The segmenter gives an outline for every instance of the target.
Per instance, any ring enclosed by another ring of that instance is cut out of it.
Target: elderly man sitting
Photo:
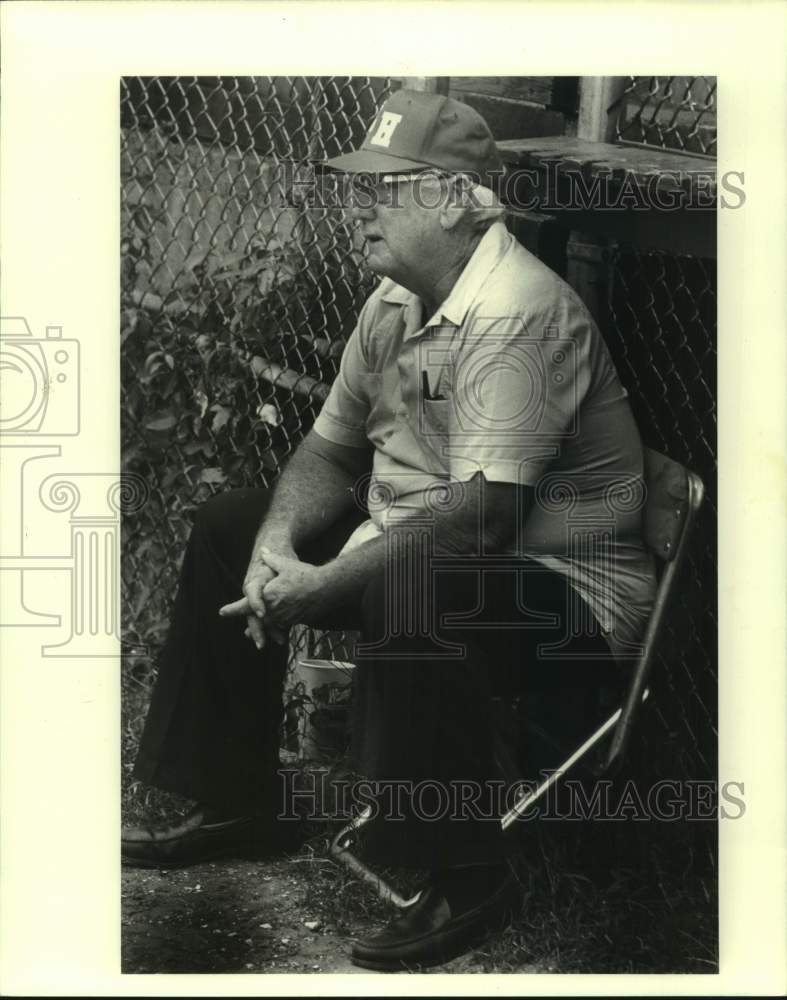
[[[576,293],[509,235],[492,188],[500,160],[485,121],[468,106],[444,97],[401,90],[385,103],[361,148],[322,165],[352,175],[355,218],[368,247],[368,265],[383,278],[362,309],[325,407],[272,491],[246,489],[220,494],[201,508],[187,548],[174,615],[136,764],[136,777],[195,799],[200,804],[178,827],[125,831],[122,855],[131,865],[180,865],[222,855],[263,853],[285,846],[278,740],[286,650],[282,635],[295,623],[360,629],[354,697],[364,727],[354,734],[357,766],[380,790],[397,787],[395,814],[374,823],[365,849],[372,858],[432,872],[417,904],[387,927],[354,945],[353,962],[383,970],[439,963],[467,949],[484,929],[504,919],[516,899],[499,822],[492,696],[560,691],[579,722],[641,636],[655,590],[653,568],[640,540],[641,444],[627,399],[600,334]]]

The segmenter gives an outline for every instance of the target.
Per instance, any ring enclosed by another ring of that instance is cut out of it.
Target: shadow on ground
[[[122,964],[124,973],[371,973],[353,966],[348,958],[353,938],[370,932],[370,922],[350,899],[340,928],[323,916],[314,901],[315,867],[335,866],[331,860],[307,855],[271,862],[221,861],[172,872],[132,870],[123,872],[123,899]],[[487,972],[482,945],[480,951],[464,956],[433,971],[443,972]],[[524,968],[520,971],[547,971]]]

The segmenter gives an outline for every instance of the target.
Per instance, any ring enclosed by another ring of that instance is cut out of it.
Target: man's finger
[[[236,601],[222,606],[219,610],[219,615],[224,616],[235,616],[248,615],[252,609],[248,598],[244,597]]]
[[[287,630],[269,623],[267,631],[273,641],[279,645],[283,645],[287,642],[288,636]]]
[[[259,650],[263,648],[265,644],[265,634],[264,629],[260,621],[255,617],[250,615],[247,619],[247,627],[246,631]]]
[[[275,553],[262,546],[261,553],[266,565],[278,573],[284,570],[297,561],[289,557]]]
[[[247,598],[249,605],[251,611],[260,619],[264,617],[266,608],[262,595],[261,589],[249,588],[247,594]]]

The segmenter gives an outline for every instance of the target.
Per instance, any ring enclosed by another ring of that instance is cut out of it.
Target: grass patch
[[[536,821],[520,834],[512,865],[521,888],[521,907],[508,928],[490,938],[473,955],[485,972],[505,973],[531,969],[564,973],[708,973],[718,969],[715,875],[707,829],[697,831],[672,825],[665,836],[664,824],[654,824],[644,832],[632,823]],[[395,910],[380,900],[373,887],[358,880],[347,868],[340,864],[309,867],[307,897],[309,904],[343,933],[360,924],[377,925],[391,918]],[[405,896],[416,890],[420,873],[390,868],[377,871]],[[303,850],[326,854],[329,838],[317,832]],[[704,845],[706,858],[696,852]]]

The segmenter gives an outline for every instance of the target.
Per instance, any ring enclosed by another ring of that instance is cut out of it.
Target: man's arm
[[[234,616],[247,615],[247,634],[260,649],[265,645],[265,629],[262,622],[268,617],[263,591],[275,574],[275,569],[264,559],[263,550],[294,560],[299,546],[334,523],[354,503],[355,488],[359,478],[371,466],[371,450],[334,444],[311,430],[284,469],[274,491],[268,511],[256,536],[243,586],[243,598],[220,609],[220,614]],[[277,629],[274,636],[279,642],[284,640],[283,634]]]
[[[319,531],[325,531],[353,502],[353,489],[360,475],[371,467],[372,448],[365,431],[370,406],[363,378],[369,371],[364,342],[366,334],[371,328],[375,298],[373,294],[361,309],[356,326],[343,351],[339,371],[315,425],[326,430],[325,435],[313,428],[288,463],[277,485],[267,514],[255,540],[243,589],[245,598],[221,609],[222,614],[247,614],[248,633],[260,648],[265,640],[262,622],[265,615],[265,604],[261,591],[273,575],[272,567],[260,559],[263,547],[293,558],[298,547]]]
[[[264,587],[264,597],[272,619],[284,625],[307,621],[314,610],[322,614],[341,604],[360,598],[366,585],[374,575],[385,571],[389,556],[386,538],[380,537],[342,554],[323,566],[311,567],[290,558],[283,558],[274,553],[263,553],[263,558],[278,574]],[[501,551],[516,535],[517,522],[525,518],[532,502],[533,488],[508,483],[488,482],[479,473],[466,483],[446,483],[442,504],[447,510],[434,513],[433,547],[435,554],[477,554]]]
[[[252,554],[252,562],[262,547],[292,555],[308,540],[323,532],[355,503],[355,488],[361,476],[371,468],[372,447],[359,448],[336,444],[327,440],[312,429],[307,435],[285,467],[275,488],[268,511],[257,535]]]

